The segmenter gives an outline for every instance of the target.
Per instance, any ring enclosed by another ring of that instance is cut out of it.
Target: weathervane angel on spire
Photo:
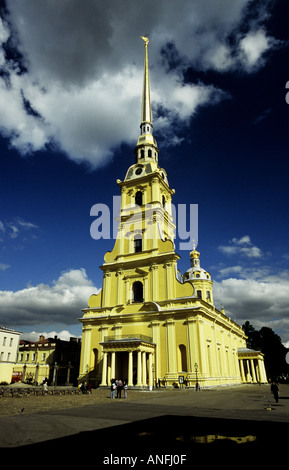
[[[147,46],[149,42],[148,35],[147,33],[146,35],[142,36],[140,36],[141,40],[142,38],[145,43],[145,46]]]

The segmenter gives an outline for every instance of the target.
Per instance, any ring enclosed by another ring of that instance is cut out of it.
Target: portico
[[[266,383],[267,381],[266,373],[264,363],[264,356],[260,351],[256,351],[248,348],[238,348],[238,356],[242,381],[244,383]]]
[[[152,342],[152,338],[143,335],[123,336],[120,335],[116,337],[105,337],[101,345],[103,350],[102,363],[102,376],[100,386],[104,387],[109,385],[112,379],[116,379],[120,378],[127,382],[128,386],[135,386],[140,388],[154,385],[155,344]]]

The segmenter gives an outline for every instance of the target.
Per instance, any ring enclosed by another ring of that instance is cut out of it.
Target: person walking
[[[271,392],[273,395],[276,403],[278,403],[279,399],[279,389],[277,383],[273,382],[271,386]]]
[[[126,381],[124,384],[124,397],[126,400],[127,396],[127,391],[128,387]]]
[[[114,399],[115,397],[115,393],[116,385],[115,380],[114,378],[111,382],[111,398]]]
[[[121,394],[123,386],[123,383],[121,379],[119,379],[117,383],[117,398],[121,398]]]
[[[43,390],[44,394],[48,393],[48,388],[47,381],[44,381],[43,384]]]

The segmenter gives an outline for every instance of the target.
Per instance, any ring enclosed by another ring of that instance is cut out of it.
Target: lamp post
[[[196,363],[195,362],[194,366],[196,374],[196,381],[195,390],[197,391],[199,390],[198,379],[198,364]]]
[[[53,373],[53,378],[52,382],[53,386],[56,386],[57,384],[57,372],[58,366],[56,361],[55,361]]]
[[[153,377],[152,384],[152,388],[154,389],[155,374],[155,365],[156,364],[152,363],[152,379]]]

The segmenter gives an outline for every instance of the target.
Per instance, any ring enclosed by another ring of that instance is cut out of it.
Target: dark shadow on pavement
[[[231,464],[240,462],[240,464],[268,464],[269,458],[285,454],[288,446],[289,424],[282,422],[272,422],[241,420],[172,416],[169,415],[102,429],[80,433],[72,436],[15,448],[1,448],[1,457],[10,456],[13,460],[19,457],[24,462],[36,455],[40,456],[40,463],[43,457],[47,463],[77,464],[76,457],[81,457],[85,459],[87,465],[106,468],[108,464],[119,464],[129,467],[140,468],[150,464],[154,465],[157,458],[164,459],[163,455],[169,455],[164,466],[171,467],[178,465],[191,466],[198,460],[198,464]],[[134,464],[128,457],[138,457]],[[180,461],[180,455],[185,455],[185,460]],[[160,460],[156,463],[162,464]]]

